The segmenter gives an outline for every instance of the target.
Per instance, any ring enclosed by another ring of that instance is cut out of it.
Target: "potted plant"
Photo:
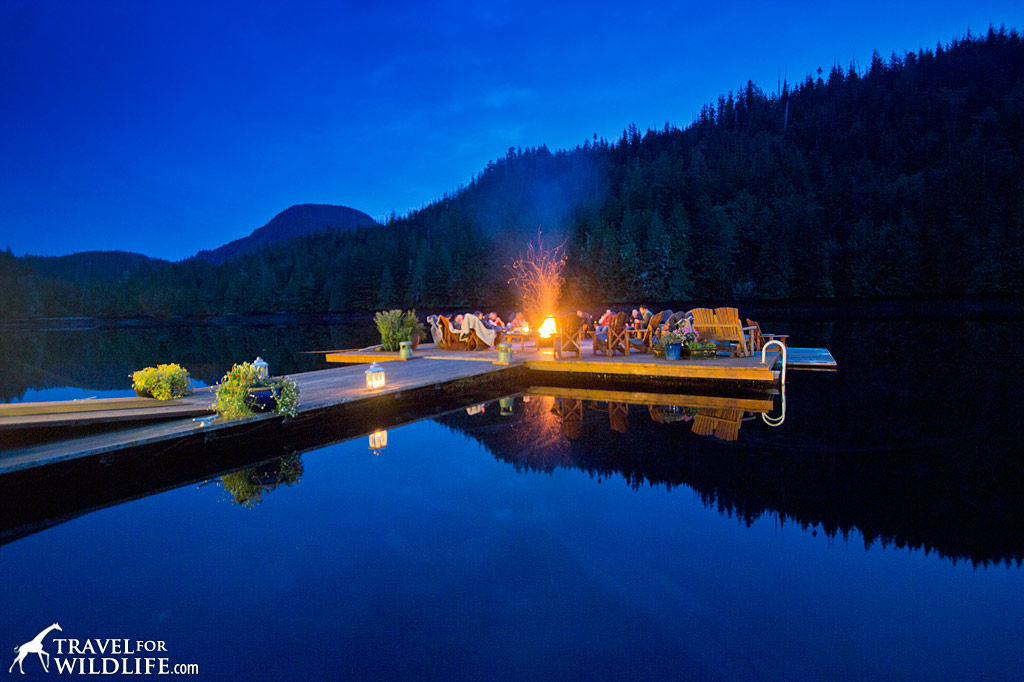
[[[717,345],[712,341],[701,342],[696,340],[686,343],[688,357],[695,358],[708,358],[717,356]]]
[[[133,388],[139,397],[151,397],[160,400],[167,400],[182,397],[192,393],[191,380],[188,371],[179,365],[173,363],[169,364],[161,364],[156,367],[147,367],[132,374],[132,382]]]
[[[299,391],[295,381],[288,378],[261,379],[255,366],[249,362],[234,365],[217,386],[215,401],[211,407],[222,419],[234,419],[248,417],[256,413],[273,411],[290,416],[296,416]]]
[[[671,360],[679,360],[682,355],[682,350],[685,345],[691,342],[695,342],[698,337],[697,332],[685,321],[678,323],[675,328],[665,332],[660,336],[656,343],[651,346],[655,355]]]
[[[399,309],[377,312],[374,319],[381,336],[381,344],[384,351],[393,352],[399,350],[399,344],[403,341],[412,343],[414,349],[417,346],[420,338],[425,335],[425,327],[417,318],[415,310],[409,310],[404,313]]]

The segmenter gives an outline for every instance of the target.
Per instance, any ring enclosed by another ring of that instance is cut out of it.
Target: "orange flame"
[[[550,338],[556,331],[556,323],[554,318],[549,316],[544,321],[538,331],[540,338]]]

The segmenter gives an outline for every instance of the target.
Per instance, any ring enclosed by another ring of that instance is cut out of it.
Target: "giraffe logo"
[[[13,667],[17,665],[22,675],[24,672],[22,664],[27,655],[31,653],[37,654],[45,672],[48,672],[48,668],[50,656],[43,648],[42,642],[45,636],[54,630],[63,631],[57,622],[42,631],[34,638],[28,642],[14,648],[17,653],[17,657],[9,669],[9,673],[13,672]]]

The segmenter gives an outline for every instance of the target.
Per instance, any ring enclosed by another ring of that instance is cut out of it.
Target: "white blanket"
[[[485,326],[481,319],[471,314],[466,314],[463,318],[460,337],[461,340],[465,340],[471,330],[475,332],[478,338],[488,346],[493,348],[496,336],[496,332]]]

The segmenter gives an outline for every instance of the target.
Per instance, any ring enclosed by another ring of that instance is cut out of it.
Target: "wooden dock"
[[[509,394],[531,386],[569,384],[575,388],[612,389],[636,393],[652,385],[686,397],[697,395],[693,385],[770,393],[778,389],[780,353],[770,352],[762,363],[759,354],[752,357],[670,361],[647,354],[596,358],[585,345],[583,357],[556,359],[550,349],[513,350],[511,365],[498,364],[496,351],[441,351],[428,344],[419,347],[413,361],[399,362],[397,354],[368,351],[326,353],[328,361],[359,364],[292,375],[300,389],[299,417],[307,416],[340,406],[381,407],[383,399],[408,405],[425,400],[436,405],[438,411],[459,406],[460,397],[480,395],[490,386],[503,385]],[[0,475],[68,460],[157,445],[198,436],[207,440],[256,424],[283,419],[277,414],[260,414],[244,420],[220,421],[211,413],[212,390],[207,387],[184,399],[169,401],[129,398],[41,403],[20,403],[0,406]],[[826,349],[789,348],[789,368],[835,369],[835,361]],[[386,363],[387,383],[384,389],[369,392],[365,387],[364,364],[371,361]]]
[[[167,442],[200,434],[207,439],[248,425],[284,419],[275,413],[259,414],[246,419],[226,421],[217,420],[208,408],[211,398],[185,398],[181,411],[193,410],[205,404],[200,417],[180,419],[32,445],[6,447],[14,419],[37,428],[49,419],[57,434],[67,425],[66,412],[6,416],[8,432],[0,431],[0,476],[23,469],[74,459]],[[364,367],[342,367],[292,375],[298,384],[300,393],[299,416],[308,415],[341,405],[422,398],[423,388],[430,395],[445,396],[469,387],[459,385],[468,381],[479,387],[501,381],[510,368],[490,364],[449,359],[444,361],[395,363],[387,367],[387,382],[384,388],[373,391],[365,389]],[[104,401],[110,409],[94,409],[74,414],[79,423],[91,417],[98,423],[116,422],[119,414],[127,411],[120,398]],[[153,420],[176,409],[144,403],[132,410],[131,421]],[[39,403],[36,412],[54,404]],[[101,401],[94,401],[89,407],[103,407]]]
[[[612,357],[594,354],[590,342],[585,340],[580,358],[570,355],[557,359],[551,348],[512,348],[513,362],[520,363],[530,370],[563,374],[598,375],[619,375],[674,380],[709,380],[741,383],[770,384],[779,382],[782,354],[774,349],[767,352],[762,364],[760,352],[748,357],[730,357],[723,355],[713,358],[671,361],[648,354],[632,353],[628,356],[617,355]],[[834,371],[837,363],[827,349],[787,348],[787,370],[808,369]],[[457,359],[496,363],[498,354],[495,350],[472,351],[445,351],[435,348],[433,344],[421,344],[412,359]],[[385,363],[400,360],[397,353],[388,353],[364,349],[357,351],[339,351],[326,353],[326,361],[340,363]]]

